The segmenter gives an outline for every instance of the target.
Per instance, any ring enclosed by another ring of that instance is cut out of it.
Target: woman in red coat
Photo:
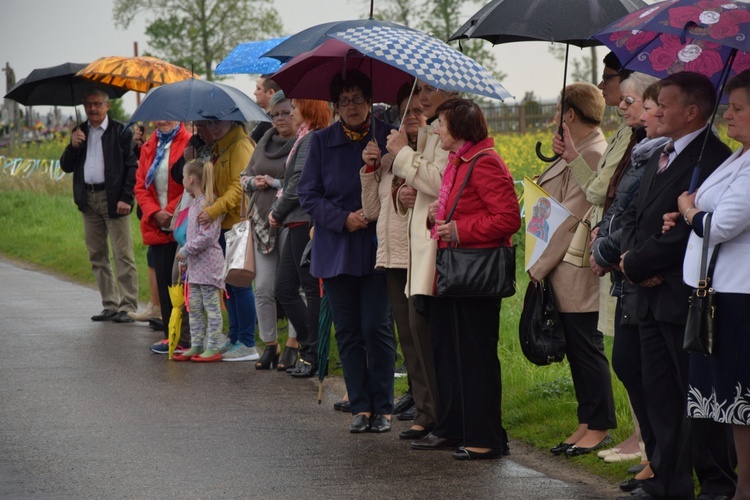
[[[172,270],[177,245],[169,229],[174,212],[184,190],[182,183],[183,154],[191,135],[181,123],[173,121],[156,121],[156,130],[141,149],[134,191],[136,199],[143,214],[141,220],[141,231],[144,245],[148,245],[153,259],[165,336],[172,307],[167,287],[172,283]]]
[[[412,444],[415,449],[440,449],[460,447],[452,456],[459,460],[469,460],[497,458],[508,452],[508,438],[502,424],[501,409],[501,371],[498,356],[500,297],[436,297],[430,297],[429,310],[435,365],[437,369],[438,423],[430,435]],[[511,237],[520,228],[520,214],[512,177],[500,156],[495,152],[493,139],[488,137],[486,122],[481,110],[474,102],[464,99],[449,99],[437,108],[438,123],[434,130],[440,137],[442,148],[450,152],[437,201],[431,207],[430,214],[433,238],[438,239],[438,248],[446,248],[450,243],[466,248],[491,248],[511,245]],[[460,197],[459,192],[473,162],[474,166]],[[446,223],[447,216],[458,198],[451,220]]]

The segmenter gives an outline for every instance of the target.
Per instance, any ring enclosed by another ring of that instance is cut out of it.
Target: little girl
[[[176,257],[180,264],[180,272],[187,268],[186,283],[189,288],[189,318],[191,338],[191,348],[181,354],[175,354],[172,359],[176,361],[214,362],[222,360],[218,349],[226,340],[223,330],[223,320],[221,312],[221,293],[224,288],[222,277],[224,261],[223,253],[218,243],[223,215],[207,226],[199,224],[198,215],[205,206],[209,206],[215,201],[213,164],[209,160],[193,159],[185,166],[183,173],[183,187],[194,199],[189,209],[186,244],[181,248]],[[206,335],[208,340],[203,348]]]

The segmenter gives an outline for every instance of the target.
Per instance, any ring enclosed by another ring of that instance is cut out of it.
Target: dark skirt
[[[739,425],[750,425],[750,294],[717,293],[715,320],[716,332],[711,356],[691,355],[690,360],[688,399],[688,415],[692,418],[708,418],[721,423]]]

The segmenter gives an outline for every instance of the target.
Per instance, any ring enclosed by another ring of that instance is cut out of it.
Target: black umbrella
[[[4,97],[15,101],[25,106],[47,105],[52,106],[76,106],[82,103],[83,95],[86,91],[93,88],[103,90],[113,99],[122,96],[127,90],[113,87],[103,84],[95,83],[89,80],[73,76],[79,71],[88,65],[84,64],[65,63],[57,66],[35,69],[25,78],[19,81]]]
[[[565,69],[563,80],[563,92],[566,85],[569,45],[584,47],[600,45],[592,36],[611,23],[633,11],[646,6],[642,0],[492,0],[475,14],[449,38],[449,41],[464,39],[479,38],[487,40],[494,44],[523,41],[546,41],[566,44]],[[539,158],[545,161],[554,161],[558,156],[548,158],[541,153],[541,143],[537,143],[536,151]],[[562,115],[558,132],[562,135]]]

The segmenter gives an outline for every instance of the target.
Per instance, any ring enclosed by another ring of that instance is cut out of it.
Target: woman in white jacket
[[[707,358],[691,356],[687,407],[690,418],[705,418],[732,425],[738,461],[738,479],[735,499],[750,499],[750,361],[750,268],[746,265],[750,251],[750,152],[750,70],[745,70],[729,81],[726,90],[729,95],[729,105],[724,117],[728,124],[728,136],[741,143],[741,147],[711,174],[695,194],[682,193],[678,201],[679,213],[665,214],[665,231],[677,224],[688,223],[692,228],[684,263],[684,280],[689,286],[697,287],[698,282],[706,213],[712,213],[709,241],[709,260],[717,244],[721,244],[710,286],[716,291],[715,334],[713,353]]]

